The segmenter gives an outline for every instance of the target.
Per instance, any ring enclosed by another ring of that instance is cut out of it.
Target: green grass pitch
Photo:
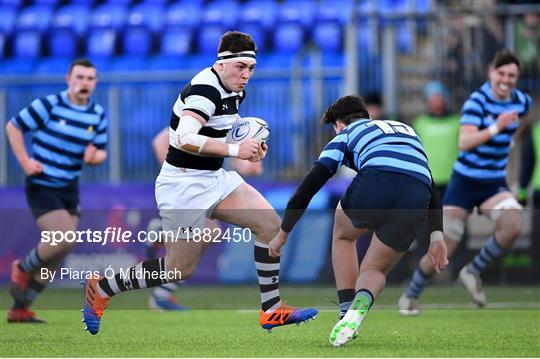
[[[275,329],[270,335],[258,325],[258,288],[254,285],[247,287],[205,287],[187,286],[178,292],[181,302],[195,309],[188,312],[169,313],[147,310],[148,290],[123,294],[114,299],[103,317],[100,332],[95,337],[82,330],[80,307],[82,300],[82,290],[47,290],[36,304],[36,312],[49,322],[42,325],[6,324],[5,317],[9,299],[6,289],[1,292],[0,357],[540,357],[540,289],[519,287],[487,287],[488,308],[477,309],[468,304],[464,289],[460,287],[433,287],[427,290],[423,299],[424,310],[418,318],[401,318],[394,307],[401,292],[401,288],[389,288],[384,291],[361,327],[359,337],[341,348],[332,348],[328,343],[328,336],[337,316],[336,307],[325,298],[335,298],[335,290],[329,287],[285,287],[280,291],[290,305],[314,305],[322,310],[316,320],[299,326],[291,325]]]

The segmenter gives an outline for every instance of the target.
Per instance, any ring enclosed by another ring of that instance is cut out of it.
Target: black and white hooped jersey
[[[166,161],[170,164],[177,167],[205,170],[216,170],[221,169],[224,159],[220,157],[210,157],[190,153],[180,150],[176,141],[176,131],[182,111],[188,110],[198,114],[207,121],[198,134],[224,141],[228,131],[232,128],[232,124],[239,119],[238,109],[245,97],[245,91],[235,92],[228,90],[222,82],[214,68],[209,67],[200,72],[184,87],[174,105],[170,120],[169,133],[169,147]]]

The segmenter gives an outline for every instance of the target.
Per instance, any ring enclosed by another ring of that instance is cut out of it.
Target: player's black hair
[[[218,48],[218,53],[229,51],[233,53],[236,53],[244,51],[253,51],[257,52],[257,48],[255,43],[252,37],[248,34],[242,32],[234,31],[228,31],[221,37]]]
[[[320,120],[322,124],[330,124],[335,125],[338,120],[348,126],[354,120],[361,118],[368,119],[370,118],[364,100],[359,96],[348,95],[340,98],[333,103],[324,113]]]
[[[518,57],[511,51],[510,50],[505,48],[496,52],[493,59],[491,64],[495,69],[508,64],[516,64],[519,69],[520,67],[520,61]]]
[[[83,59],[77,59],[73,61],[70,65],[68,73],[71,73],[74,67],[78,65],[80,66],[92,68],[96,68],[93,63],[89,60],[85,58],[81,58]]]

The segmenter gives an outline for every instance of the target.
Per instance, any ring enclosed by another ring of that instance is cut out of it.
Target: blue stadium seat
[[[17,30],[37,30],[41,32],[46,30],[49,26],[50,22],[52,18],[52,7],[44,4],[39,4],[26,7],[19,13],[17,23]]]
[[[165,16],[165,26],[168,27],[175,26],[190,27],[190,28],[200,24],[201,20],[202,12],[200,3],[189,1],[181,1],[172,4],[166,9]]]
[[[337,1],[333,0],[322,0],[317,8],[315,17],[317,21],[321,19],[338,18],[343,25],[350,19],[354,8],[353,0],[341,0]]]
[[[301,49],[304,43],[304,30],[300,22],[292,21],[283,22],[276,24],[273,36],[274,51],[297,51]]]
[[[326,51],[340,51],[342,48],[342,42],[343,34],[341,25],[337,22],[332,22],[329,21],[325,22],[320,22],[314,27],[312,37],[314,42],[321,50]]]
[[[147,2],[141,4],[135,5],[129,12],[126,23],[128,27],[140,26],[144,26],[151,30],[154,33],[163,30],[163,25],[164,9],[161,3]]]
[[[245,3],[242,8],[238,21],[244,23],[262,23],[267,30],[271,29],[275,25],[276,18],[278,11],[278,7],[277,3],[273,0],[252,0]]]
[[[87,55],[91,57],[112,57],[115,53],[117,38],[117,34],[115,30],[111,28],[96,28],[91,30],[88,36],[87,43]]]
[[[148,61],[148,69],[155,71],[180,71],[185,70],[188,66],[188,60],[187,56],[175,55],[164,55],[152,56]]]
[[[77,51],[77,37],[73,29],[69,28],[59,28],[55,29],[51,29],[51,30],[47,39],[48,43],[49,52],[50,56],[68,57],[72,57],[76,55]]]
[[[267,49],[266,40],[266,32],[264,28],[262,23],[248,22],[240,23],[237,27],[238,31],[244,32],[250,35],[253,39],[256,44],[259,51],[263,52]]]
[[[38,30],[34,29],[35,30],[19,30],[14,37],[13,49],[14,57],[20,59],[34,59],[40,56],[41,50],[41,36]]]
[[[149,55],[152,49],[152,35],[146,27],[142,26],[135,26],[133,27],[128,27],[124,33],[122,39],[122,44],[123,54],[126,55],[145,56]]]
[[[91,21],[91,27],[110,28],[115,29],[119,29],[124,25],[126,18],[127,13],[125,4],[113,2],[112,3],[104,4],[95,9],[92,14]]]
[[[163,6],[158,3],[143,3],[133,7],[129,13],[124,30],[123,39],[123,52],[127,55],[132,55],[145,56],[151,53],[153,34],[162,30],[163,26]]]
[[[16,6],[10,5],[0,5],[0,12],[3,16],[0,16],[0,32],[6,35],[10,35],[14,29],[17,17],[17,10]]]
[[[73,58],[49,57],[49,58],[40,59],[37,63],[36,68],[36,73],[51,74],[63,74],[67,73],[70,64]]]
[[[197,48],[199,52],[206,53],[211,53],[216,54],[220,38],[223,34],[227,28],[223,24],[219,23],[203,23],[200,27],[197,36]]]
[[[37,5],[45,5],[53,7],[57,6],[59,4],[60,0],[34,0],[33,3]]]
[[[0,61],[0,73],[5,74],[30,74],[34,72],[35,66],[35,60],[29,59],[22,61],[19,59],[15,58],[13,59],[9,59]]]
[[[310,27],[313,23],[317,5],[314,1],[308,0],[287,0],[282,3],[278,14],[277,21],[294,21],[299,20],[306,29]]]
[[[88,28],[90,17],[90,9],[88,5],[84,4],[70,4],[72,5],[67,5],[59,9],[54,16],[51,25],[52,29],[61,28],[69,28],[73,29],[75,33],[79,36],[86,32]]]
[[[312,37],[313,42],[322,50],[327,51],[340,51],[342,47],[343,29],[340,19],[337,13],[333,13],[327,12],[318,16],[318,19],[313,26]]]
[[[177,26],[167,28],[163,33],[161,37],[161,46],[160,50],[161,54],[166,55],[185,55],[189,54],[191,46],[192,40],[192,33],[190,28]]]
[[[237,20],[237,16],[239,9],[238,2],[235,0],[214,0],[214,1],[205,6],[203,12],[203,19],[204,23],[219,23],[225,25],[226,28],[230,28],[235,25]]]
[[[365,18],[370,15],[373,15],[377,13],[378,7],[377,2],[370,0],[359,0],[357,7],[358,14],[360,18]]]
[[[186,60],[186,70],[194,69],[198,72],[204,68],[212,66],[216,62],[216,57],[217,43],[216,48],[213,53],[200,53],[188,56]]]
[[[137,56],[130,56],[127,55],[123,56],[118,56],[111,58],[107,66],[107,71],[120,72],[141,71],[146,70],[147,66],[147,59],[143,57]]]
[[[4,6],[14,7],[18,9],[25,3],[25,0],[0,0],[0,6]]]

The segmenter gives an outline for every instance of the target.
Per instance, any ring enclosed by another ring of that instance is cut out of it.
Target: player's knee
[[[518,238],[521,232],[522,226],[522,219],[520,211],[513,209],[515,210],[507,210],[502,213],[498,219],[497,223],[498,229],[503,237],[510,239],[514,239]]]
[[[274,238],[278,234],[280,226],[281,221],[276,212],[264,218],[264,220],[260,220],[259,223],[255,224],[251,229],[257,237],[259,239],[264,242],[268,242]]]
[[[443,220],[443,231],[446,239],[453,241],[459,242],[464,234],[465,228],[465,220],[445,214]]]

